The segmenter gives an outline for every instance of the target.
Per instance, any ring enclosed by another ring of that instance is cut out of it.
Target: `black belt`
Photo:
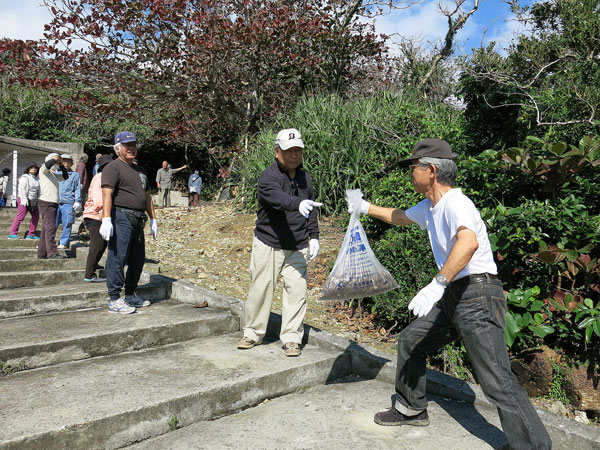
[[[457,285],[462,284],[464,285],[480,283],[489,283],[493,280],[498,280],[498,277],[495,275],[487,273],[480,274],[476,274],[468,275],[459,279],[452,281],[449,285]]]
[[[142,217],[145,213],[145,211],[142,211],[118,206],[114,206],[115,210],[117,210],[123,212],[127,214],[130,214],[136,217]]]

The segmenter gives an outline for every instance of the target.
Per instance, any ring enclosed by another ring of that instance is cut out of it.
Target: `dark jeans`
[[[49,257],[58,253],[57,246],[55,239],[56,231],[56,220],[58,207],[57,203],[43,201],[39,199],[38,204],[38,208],[42,217],[42,227],[39,241],[38,242],[38,246],[37,255],[40,257]]]
[[[96,274],[96,268],[107,246],[107,241],[103,239],[99,232],[101,221],[84,217],[84,223],[90,234],[90,245],[86,265],[85,278],[93,278]]]
[[[113,234],[108,243],[108,253],[106,267],[106,273],[108,293],[111,301],[120,299],[121,288],[125,287],[125,295],[132,295],[137,287],[143,268],[145,260],[145,244],[143,227],[134,227],[125,214],[121,211],[113,209],[111,215],[113,218]],[[124,266],[128,264],[127,275],[124,274]]]
[[[398,343],[395,408],[404,414],[413,415],[427,408],[426,391],[426,356],[435,352],[448,343],[460,338],[466,348],[480,384],[487,398],[497,407],[501,423],[511,449],[517,450],[526,449],[544,450],[553,447],[550,438],[530,401],[526,392],[519,384],[511,369],[504,334],[504,320],[506,312],[506,305],[501,282],[497,280],[469,284],[465,278],[450,284],[443,297],[427,316],[415,320],[400,333]]]

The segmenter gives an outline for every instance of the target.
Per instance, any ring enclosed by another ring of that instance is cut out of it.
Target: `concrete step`
[[[86,260],[82,258],[69,258],[60,260],[50,259],[41,260],[36,258],[37,259],[10,259],[4,260],[0,259],[0,273],[5,272],[34,271],[52,270],[77,269],[85,268]]]
[[[37,248],[17,248],[3,249],[1,246],[1,240],[0,243],[0,259],[4,260],[11,259],[37,259]]]
[[[121,315],[110,314],[105,307],[75,312],[48,314],[0,320],[0,361],[10,366],[30,369],[54,364],[142,349],[180,342],[191,339],[233,333],[239,330],[239,321],[227,311],[210,308],[195,308],[191,305],[175,302],[159,302],[148,307],[140,308],[135,314]]]
[[[278,341],[241,352],[234,347],[240,335],[236,333],[207,339],[199,339],[152,349],[69,363],[13,374],[2,379],[0,393],[3,407],[0,411],[0,449],[82,449],[117,448],[154,436],[168,432],[174,416],[182,427],[198,421],[224,416],[258,404],[269,399],[338,379],[350,373],[350,354],[309,345],[305,347],[301,356],[296,358],[285,357]]]
[[[507,442],[501,430],[497,412],[488,406],[448,400],[428,394],[430,425],[426,427],[385,427],[375,424],[373,418],[375,413],[391,406],[390,396],[395,392],[392,384],[350,376],[331,384],[316,386],[304,392],[280,397],[233,415],[211,421],[199,422],[164,435],[127,447],[131,450],[209,449],[213,450],[246,449],[305,449],[318,450],[381,449],[428,450],[442,448],[446,450],[487,450],[499,448]]]
[[[47,290],[53,290],[54,286],[75,283],[83,283],[83,279],[85,274],[85,270],[67,269],[65,270],[48,270],[33,272],[27,271],[23,271],[0,273],[0,289],[8,289],[24,287],[43,286],[47,286]],[[59,289],[62,287],[55,287]]]
[[[0,319],[36,314],[75,310],[87,308],[102,307],[107,307],[108,301],[107,287],[105,283],[86,283],[49,287],[37,287],[10,289],[1,290],[0,299]],[[149,283],[139,286],[136,292],[143,298],[152,301],[164,300],[170,297],[168,284],[157,284]]]
[[[0,248],[4,249],[23,248],[37,248],[38,240],[28,239],[9,239],[5,237],[0,236]]]
[[[5,217],[3,216],[9,217],[13,217],[15,216],[17,212],[17,208],[13,207],[5,207],[0,209],[0,217]]]

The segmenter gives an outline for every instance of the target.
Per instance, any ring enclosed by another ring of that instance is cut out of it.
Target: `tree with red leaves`
[[[372,13],[363,2],[338,0],[324,4],[318,1],[266,0],[44,0],[54,17],[46,26],[45,39],[37,43],[5,40],[0,42],[0,69],[19,82],[56,90],[55,100],[60,109],[78,117],[101,121],[109,117],[121,117],[137,121],[153,130],[156,138],[174,142],[200,144],[207,148],[233,145],[244,135],[255,130],[261,120],[283,109],[304,92],[320,90],[342,92],[351,80],[361,76],[364,60],[375,61],[384,49],[384,41],[359,19],[361,13]]]

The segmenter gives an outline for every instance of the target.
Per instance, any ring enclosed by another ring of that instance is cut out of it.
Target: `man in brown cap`
[[[410,158],[400,161],[400,165],[409,167],[413,188],[427,198],[407,210],[380,207],[363,200],[359,211],[394,225],[417,224],[428,233],[438,272],[429,284],[418,292],[407,307],[418,317],[399,334],[398,341],[397,368],[395,388],[396,392],[392,407],[376,414],[374,419],[377,424],[387,426],[403,425],[424,426],[429,424],[426,395],[426,357],[459,338],[463,342],[485,395],[496,405],[510,448],[517,449],[550,449],[552,445],[550,438],[524,390],[511,370],[504,335],[504,321],[506,305],[501,281],[497,277],[497,272],[485,224],[474,204],[454,183],[458,170],[450,145],[443,140],[427,139],[416,144]]]

